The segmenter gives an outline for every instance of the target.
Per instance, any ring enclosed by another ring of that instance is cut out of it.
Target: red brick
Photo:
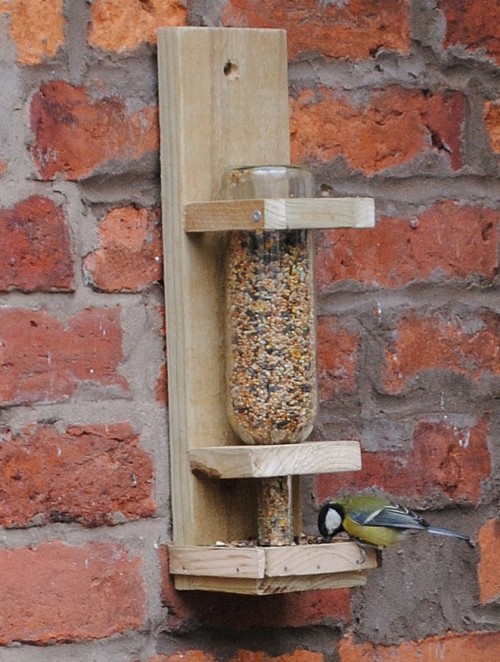
[[[317,328],[317,370],[320,400],[327,401],[340,392],[353,392],[356,387],[357,356],[359,345],[359,334],[350,332],[342,328],[338,320],[328,316],[318,317]]]
[[[500,602],[500,566],[498,562],[498,551],[500,547],[500,519],[490,519],[480,528],[478,536],[478,543],[480,551],[480,561],[478,567],[478,577],[481,603]]]
[[[351,616],[350,589],[322,590],[263,596],[251,596],[184,591],[176,591],[168,567],[168,547],[162,546],[159,553],[162,572],[162,601],[168,608],[167,626],[170,631],[183,630],[190,624],[201,624],[211,627],[221,627],[239,630],[255,627],[273,628],[300,627],[335,622],[350,622]]]
[[[429,498],[439,497],[442,503],[461,501],[477,504],[481,497],[481,483],[491,476],[491,464],[488,445],[489,422],[485,416],[472,427],[462,427],[446,422],[421,422],[416,424],[410,450],[362,452],[362,469],[354,473],[349,472],[335,475],[320,475],[315,478],[316,497],[319,503],[341,491],[356,491],[366,488],[380,488],[394,497],[413,500],[414,507]]]
[[[169,655],[157,655],[148,662],[215,662],[216,658],[209,653],[195,649],[189,649],[176,652]]]
[[[316,281],[320,290],[327,290],[332,283],[344,280],[353,280],[367,285],[395,288],[417,281],[437,280],[441,281],[453,278],[466,279],[477,275],[492,282],[498,270],[498,233],[500,225],[500,213],[494,210],[472,206],[462,206],[452,201],[444,201],[436,204],[413,220],[413,224],[401,218],[385,217],[378,220],[375,229],[325,230],[320,237],[315,263]]]
[[[426,316],[421,316],[414,312],[410,312],[401,318],[395,333],[395,338],[385,356],[386,365],[383,371],[383,384],[386,391],[391,394],[402,393],[409,382],[425,372],[434,371],[445,371],[454,373],[474,381],[500,375],[500,316],[489,310],[485,310],[473,316],[471,329],[471,320],[443,315],[437,312]]]
[[[446,21],[445,47],[460,45],[475,53],[484,53],[500,65],[500,8],[497,1],[481,3],[468,0],[438,0],[438,6],[444,13]]]
[[[291,653],[275,656],[271,656],[265,652],[240,649],[227,662],[323,662],[323,654],[303,649],[297,649]],[[168,655],[157,655],[150,659],[149,662],[215,662],[217,658],[212,655],[201,650],[193,649],[179,651]]]
[[[389,645],[373,644],[369,642],[355,643],[351,635],[345,638],[339,643],[340,662],[403,662],[431,662],[439,660],[445,662],[456,662],[460,659],[464,662],[484,662],[500,658],[500,632],[480,632],[464,633],[447,632],[444,636],[434,636],[418,641],[407,641],[399,644]]]
[[[138,446],[139,438],[127,422],[107,425],[101,424],[69,427],[60,433],[54,425],[32,425],[19,434],[3,430],[0,448],[0,474],[1,480],[0,525],[6,527],[18,527],[57,521],[75,521],[87,526],[118,523],[127,520],[151,516],[155,505],[152,496],[152,464],[150,456]]]
[[[168,369],[166,361],[161,367],[158,376],[156,384],[155,393],[156,400],[163,405],[168,406]]]
[[[156,44],[156,32],[159,27],[166,26],[180,26],[185,24],[187,16],[186,2],[173,0],[93,0],[91,11],[91,22],[88,37],[88,43],[93,46],[107,50],[121,52],[134,49],[144,43]]]
[[[37,644],[44,644],[107,637],[116,633],[142,628],[145,618],[145,596],[141,578],[141,563],[139,558],[130,556],[123,548],[116,544],[90,543],[79,547],[67,545],[61,542],[48,542],[35,547],[0,550],[0,583],[2,587],[2,599],[0,603],[0,644],[8,644],[14,641]]]
[[[168,363],[166,359],[160,368],[157,379],[155,393],[156,399],[160,404],[168,406]],[[165,343],[166,335],[166,311],[164,306],[159,306],[158,309],[162,321],[161,326],[158,331]],[[166,355],[166,347],[164,350]]]
[[[137,111],[128,110],[124,98],[110,97],[94,100],[85,88],[73,86],[63,81],[52,81],[42,85],[39,91],[34,95],[31,106],[31,126],[35,137],[31,150],[40,178],[50,180],[60,175],[73,181],[91,175],[98,167],[105,168],[113,160],[137,160],[150,151],[158,150],[159,140],[158,117],[157,107],[150,106]]]
[[[112,387],[123,395],[128,389],[127,381],[118,373],[123,358],[120,308],[87,308],[64,322],[44,310],[0,309],[0,405],[10,405],[39,402],[56,402],[66,400],[74,394],[80,384],[88,383],[103,387]]]
[[[500,100],[486,102],[484,106],[484,118],[486,126],[490,139],[492,148],[495,153],[500,153]]]
[[[304,0],[299,3],[293,0],[233,0],[226,3],[223,9],[222,19],[224,25],[234,27],[274,28],[285,29],[287,33],[289,56],[293,58],[302,52],[317,51],[328,57],[343,58],[354,60],[372,58],[379,50],[393,50],[406,54],[410,47],[409,18],[408,0],[378,0],[374,9],[373,0],[351,0],[347,2],[338,2],[320,3],[315,0]]]
[[[341,155],[352,168],[369,175],[396,166],[408,163],[418,155],[435,150],[445,156],[452,169],[457,170],[462,166],[461,141],[460,137],[464,116],[464,97],[458,92],[450,91],[431,93],[394,87],[374,91],[368,100],[361,101],[352,93],[337,91],[322,86],[314,93],[309,90],[303,91],[296,99],[291,99],[291,144],[292,158],[296,162],[312,159],[319,161],[330,161]]]
[[[318,652],[302,649],[297,649],[290,653],[276,656],[272,656],[262,651],[239,650],[231,659],[230,662],[323,662],[323,654]]]
[[[65,213],[62,208],[49,199],[39,196],[33,196],[18,203],[10,209],[0,210],[0,225],[2,233],[2,240],[0,244],[0,291],[19,290],[24,292],[45,291],[70,291],[74,290],[73,273],[73,265],[69,232]]]
[[[37,64],[55,55],[60,47],[64,45],[64,34],[65,22],[63,12],[63,0],[10,0],[10,2],[0,2],[0,12],[10,12],[10,37],[16,45],[18,62],[25,65]]]
[[[107,213],[99,226],[100,247],[93,251],[84,258],[84,269],[91,284],[98,290],[109,292],[138,292],[155,283],[162,277],[162,251],[160,217],[159,211],[129,206],[114,209]]]

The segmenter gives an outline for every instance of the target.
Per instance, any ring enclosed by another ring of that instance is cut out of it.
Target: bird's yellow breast
[[[388,547],[396,543],[401,537],[402,532],[391,528],[375,526],[367,526],[359,524],[347,516],[346,516],[343,523],[343,527],[348,534],[362,542],[370,544],[380,548]]]

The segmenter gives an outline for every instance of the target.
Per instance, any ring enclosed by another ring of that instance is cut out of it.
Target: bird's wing
[[[427,528],[427,525],[423,519],[418,516],[412,511],[402,506],[395,504],[389,504],[368,513],[360,511],[356,513],[350,513],[351,518],[358,523],[367,526],[390,527],[400,529],[404,529],[423,530]]]

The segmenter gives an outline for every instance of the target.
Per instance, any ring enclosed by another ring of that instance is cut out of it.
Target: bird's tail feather
[[[470,538],[467,536],[460,533],[443,528],[433,526],[429,526],[426,530],[430,533],[446,536],[457,538],[465,541],[470,542]]]

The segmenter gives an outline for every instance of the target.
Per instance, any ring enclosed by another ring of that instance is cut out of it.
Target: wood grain
[[[187,203],[215,200],[218,196],[223,170],[231,166],[250,164],[289,163],[288,85],[285,31],[275,30],[172,27],[159,29],[158,36],[159,93],[161,142],[162,199],[167,323],[167,348],[169,367],[169,428],[173,533],[176,543],[204,545],[216,538],[244,538],[254,534],[256,525],[256,487],[239,481],[230,487],[197,480],[191,472],[188,454],[190,448],[239,443],[227,420],[225,408],[223,270],[225,239],[220,233],[186,235],[182,216]]]
[[[169,548],[170,565],[178,589],[218,590],[238,593],[263,594],[308,590],[315,588],[335,588],[363,585],[366,581],[365,571],[377,567],[376,554],[369,549],[364,557],[356,544],[348,541],[338,541],[330,544],[302,545],[287,547],[206,547],[174,546]]]
[[[268,577],[261,579],[254,579],[218,577],[206,577],[175,575],[174,583],[177,590],[197,590],[222,592],[247,595],[269,595],[310,590],[343,588],[364,586],[367,580],[365,572],[345,572],[343,573],[310,576],[280,577]]]
[[[266,199],[219,201],[187,204],[184,210],[184,227],[186,232],[205,232],[239,230],[323,229],[352,227],[361,228],[373,227],[375,223],[374,201],[370,198],[299,198],[295,199]]]
[[[250,477],[259,478],[287,475],[317,474],[361,470],[361,455],[359,442],[350,440],[340,441],[305,442],[298,444],[259,446],[242,445],[238,446],[210,447],[189,450],[190,465],[193,471],[202,473],[211,478],[229,479]]]

